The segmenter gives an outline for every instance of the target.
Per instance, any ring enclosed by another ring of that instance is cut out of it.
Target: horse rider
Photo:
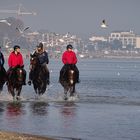
[[[79,71],[76,65],[77,61],[77,58],[75,52],[71,49],[73,49],[73,47],[70,43],[68,46],[67,44],[66,50],[62,55],[62,61],[64,65],[61,70],[60,73],[59,81],[62,81],[66,79],[64,79],[64,75],[66,72],[67,68],[67,64],[71,64],[75,67],[72,68],[74,68],[74,72],[75,70],[77,74],[75,75],[77,75],[76,79],[77,81],[75,82],[79,83],[80,82],[79,79]]]
[[[14,68],[18,67],[19,66],[23,68],[24,66],[23,56],[22,55],[20,51],[20,46],[16,45],[12,48],[14,49],[10,54],[8,60],[9,70],[8,68],[7,75],[9,75],[8,78],[10,79],[13,73],[12,73]],[[26,85],[26,72],[24,68],[23,70],[24,80],[23,81],[23,85]]]
[[[6,70],[5,72],[4,65],[5,61],[3,53],[1,51],[1,45],[0,47],[0,67],[2,67],[4,69],[2,69],[5,74],[6,74]]]
[[[48,54],[47,51],[44,50],[43,43],[40,42],[39,45],[37,45],[36,51],[32,54],[38,57],[39,61],[40,64],[42,69],[46,71],[48,74],[46,77],[47,82],[48,86],[50,82],[50,76],[49,71],[47,67],[47,65],[49,62]],[[33,74],[32,69],[29,74],[29,79],[28,84],[31,85],[31,82],[33,78]]]

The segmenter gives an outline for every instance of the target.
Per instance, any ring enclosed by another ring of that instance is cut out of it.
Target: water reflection
[[[47,109],[48,103],[44,102],[33,102],[30,104],[31,110],[31,112],[35,115],[39,115],[43,116],[47,114]]]
[[[76,115],[76,106],[74,102],[67,102],[69,103],[65,103],[63,107],[61,109],[61,114],[65,117],[72,117]]]
[[[7,116],[11,116],[9,117],[14,116],[19,116],[25,113],[25,111],[23,109],[24,107],[22,103],[20,102],[11,102],[7,104],[6,112]]]
[[[3,110],[4,104],[2,103],[0,103],[0,115],[4,112],[4,108]]]

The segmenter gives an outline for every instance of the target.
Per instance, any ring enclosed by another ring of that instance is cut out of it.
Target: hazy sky
[[[89,37],[93,35],[107,35],[112,31],[125,30],[123,31],[133,30],[135,33],[140,34],[140,0],[0,0],[0,10],[5,9],[16,9],[17,4],[22,4],[27,11],[33,11],[37,13],[37,15],[35,16],[29,15],[25,15],[21,17],[20,17],[24,22],[26,26],[31,26],[29,27],[33,30],[43,29],[47,29],[50,31],[58,33],[64,33],[69,32],[73,34],[75,34],[82,37]],[[107,23],[108,23],[109,27],[108,29],[102,29],[100,28],[100,24],[103,19],[106,19]],[[4,14],[0,13],[0,18],[5,18],[11,16],[18,17],[14,14]]]

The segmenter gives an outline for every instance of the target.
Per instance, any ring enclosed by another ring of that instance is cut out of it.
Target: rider
[[[63,53],[62,57],[62,61],[64,65],[61,70],[60,73],[59,81],[64,80],[63,77],[63,76],[65,73],[67,69],[67,64],[71,64],[75,67],[73,67],[77,74],[77,79],[76,77],[77,81],[75,82],[79,83],[80,82],[79,79],[79,71],[76,65],[77,61],[77,58],[75,52],[71,49],[73,49],[73,47],[70,43],[69,46],[68,44],[66,48],[67,50]]]
[[[37,56],[39,60],[39,62],[41,66],[41,68],[45,70],[48,74],[46,77],[47,81],[48,86],[50,82],[49,80],[50,78],[49,74],[50,76],[49,71],[47,67],[48,62],[49,63],[48,53],[44,50],[43,43],[40,42],[39,45],[37,45],[36,51],[32,54],[36,56]],[[33,78],[32,79],[33,75],[32,71],[31,70],[29,74],[29,79],[28,84],[31,85],[31,81]]]
[[[7,75],[9,75],[8,78],[10,79],[12,75],[12,70],[17,67],[20,66],[20,67],[24,67],[23,57],[21,53],[20,52],[20,46],[16,45],[12,48],[15,50],[11,52],[9,56],[8,61],[9,68],[7,72]],[[26,72],[23,68],[24,81],[23,79],[23,85],[26,85]]]
[[[1,51],[1,45],[0,47],[0,67],[3,67],[3,69],[2,69],[5,74],[6,74],[6,72],[4,68],[4,65],[5,61],[3,53]]]

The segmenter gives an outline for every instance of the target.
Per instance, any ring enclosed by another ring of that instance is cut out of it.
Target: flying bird
[[[17,30],[22,34],[24,34],[22,33],[30,28],[28,27],[27,27],[22,30],[20,28],[16,27],[16,31]]]
[[[102,28],[107,28],[109,26],[107,25],[105,20],[102,20],[101,27]]]
[[[3,19],[2,19],[1,18],[0,23],[5,23],[9,26],[11,26],[11,22],[10,24],[7,20]]]
[[[22,31],[25,31],[29,29],[31,27],[27,27]]]

